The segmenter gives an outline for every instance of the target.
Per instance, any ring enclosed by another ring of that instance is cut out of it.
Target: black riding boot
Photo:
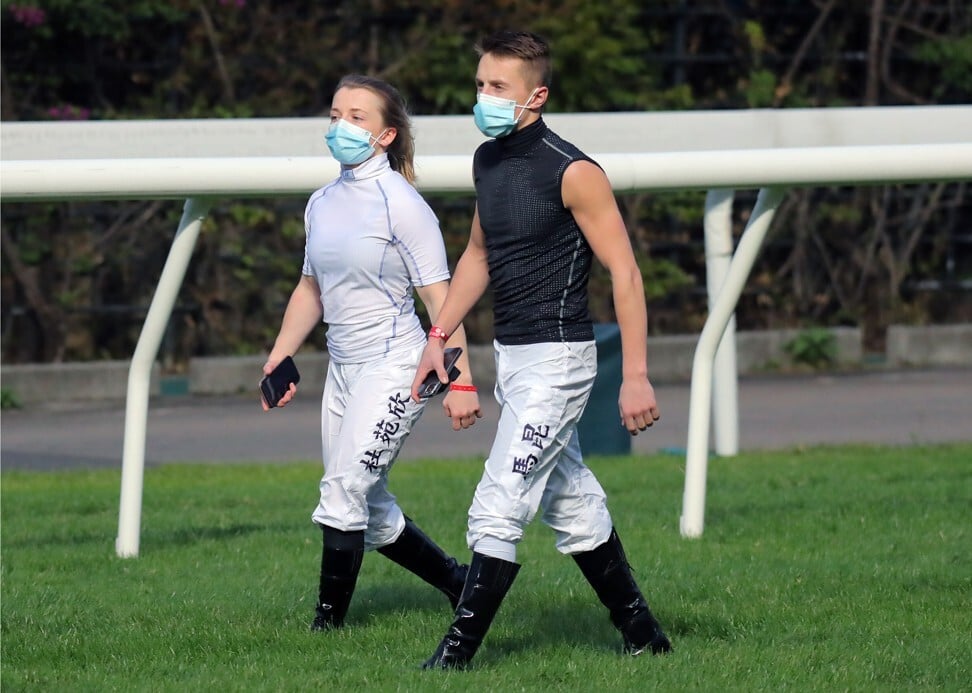
[[[423,669],[463,669],[473,657],[483,640],[501,604],[520,568],[518,564],[473,552],[473,557],[455,615],[455,619],[432,657],[423,664]]]
[[[429,584],[443,592],[448,598],[453,609],[457,606],[465,581],[468,566],[459,564],[455,559],[449,556],[425,534],[415,524],[410,518],[406,517],[405,528],[394,543],[377,549],[380,553],[415,574]]]
[[[322,525],[323,540],[318,603],[316,607],[316,615],[311,625],[311,630],[320,631],[342,626],[354,591],[364,552],[364,530],[346,532]]]
[[[573,555],[574,559],[604,605],[608,608],[612,622],[623,635],[625,652],[635,656],[649,649],[653,655],[670,652],[672,648],[669,640],[652,614],[646,601],[635,581],[619,538],[613,529],[610,537],[605,543],[590,551]]]

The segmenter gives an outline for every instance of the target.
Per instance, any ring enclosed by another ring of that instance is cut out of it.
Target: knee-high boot
[[[574,559],[602,603],[608,608],[612,622],[623,635],[625,653],[636,655],[648,650],[653,654],[667,653],[672,649],[670,641],[651,612],[631,573],[631,569],[616,531],[612,530],[610,537],[605,543],[590,551],[573,555]]]
[[[453,609],[457,606],[465,581],[468,566],[459,564],[453,557],[449,556],[423,532],[407,515],[405,528],[394,543],[378,548],[379,552],[416,575],[445,594],[448,598]]]
[[[320,631],[342,626],[353,594],[364,553],[364,530],[346,532],[322,525],[323,539],[318,602],[316,608],[316,615],[311,625],[311,630]]]
[[[423,669],[464,669],[473,657],[481,644],[501,604],[520,568],[518,564],[473,552],[473,556],[452,625],[431,658],[423,664]]]

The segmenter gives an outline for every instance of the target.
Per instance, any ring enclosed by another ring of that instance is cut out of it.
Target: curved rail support
[[[202,225],[211,203],[209,199],[192,197],[186,200],[183,213],[138,340],[129,371],[126,407],[118,534],[116,540],[116,552],[119,557],[137,557],[139,550],[140,528],[146,442],[147,417],[150,392],[151,371]]]
[[[710,414],[712,395],[712,374],[715,355],[777,208],[784,195],[784,188],[772,187],[761,189],[748,224],[740,239],[720,292],[713,305],[701,333],[694,357],[691,384],[686,462],[686,474],[680,530],[683,537],[693,538],[701,536],[703,530]]]

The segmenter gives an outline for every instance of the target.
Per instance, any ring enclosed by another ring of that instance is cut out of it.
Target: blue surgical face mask
[[[477,96],[477,103],[473,108],[475,122],[480,131],[488,137],[496,138],[506,136],[512,132],[538,90],[535,88],[523,105],[517,104],[515,100],[503,99],[480,92]],[[515,116],[515,111],[517,107],[521,108],[520,116]]]
[[[332,123],[325,137],[326,143],[334,158],[342,164],[347,165],[354,165],[362,163],[373,155],[375,151],[372,141],[376,142],[387,132],[387,128],[376,138],[372,136],[370,132],[358,126],[352,124],[342,119],[338,119]]]

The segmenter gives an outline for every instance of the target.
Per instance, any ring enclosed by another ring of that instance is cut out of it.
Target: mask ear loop
[[[540,87],[533,90],[524,104],[521,106],[517,104],[521,109],[521,113],[516,118],[514,121],[515,124],[518,123],[524,113],[528,108],[531,101],[538,91]]]
[[[375,145],[384,147],[385,146],[380,144],[380,139],[388,132],[390,128],[386,127],[377,137],[369,134]]]
[[[375,144],[381,146],[380,143],[381,138],[387,133],[390,128],[386,127],[377,137],[373,136],[371,136],[374,141]]]

